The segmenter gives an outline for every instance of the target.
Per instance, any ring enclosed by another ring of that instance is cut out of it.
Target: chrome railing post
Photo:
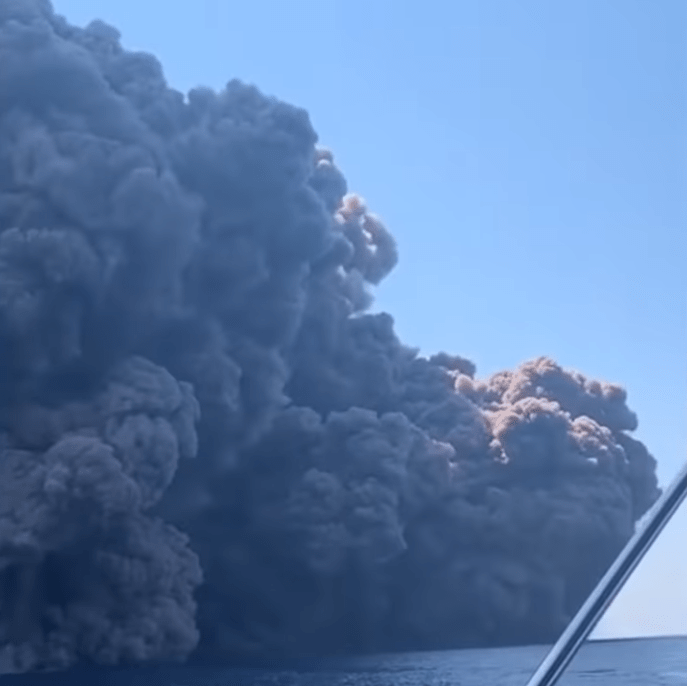
[[[532,676],[525,686],[551,686],[556,682],[600,619],[622,587],[687,495],[687,464],[668,488],[667,488],[653,507],[647,517],[604,576]]]

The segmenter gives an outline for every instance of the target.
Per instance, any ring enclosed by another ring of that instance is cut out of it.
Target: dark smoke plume
[[[634,523],[658,497],[654,458],[629,434],[637,425],[622,388],[586,379],[543,358],[480,382],[470,361],[443,353],[426,360],[398,340],[388,314],[368,314],[370,287],[390,272],[398,258],[394,239],[359,198],[350,195],[330,152],[319,149],[307,113],[233,80],[220,93],[198,88],[185,97],[169,88],[154,57],[122,49],[117,31],[99,21],[78,29],[54,13],[48,0],[1,0],[0,5],[0,661],[3,671],[58,669],[80,662],[114,664],[204,656],[291,655],[532,642],[554,638],[633,531]]]

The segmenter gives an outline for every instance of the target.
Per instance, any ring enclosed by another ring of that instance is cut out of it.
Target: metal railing
[[[675,480],[664,492],[651,510],[644,523],[641,525],[599,583],[532,676],[525,686],[551,686],[556,683],[561,675],[589,635],[624,584],[683,501],[687,496],[687,465],[685,465]]]

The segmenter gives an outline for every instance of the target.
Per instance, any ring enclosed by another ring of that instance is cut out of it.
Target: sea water
[[[502,686],[524,686],[547,651],[546,645],[516,648],[409,653],[313,662],[299,666],[246,669],[190,666],[144,669],[98,670],[97,674],[82,672],[36,676],[23,675],[0,678],[1,686],[69,686]],[[559,682],[560,686],[687,686],[687,637],[679,638],[641,639],[592,642],[585,644]]]

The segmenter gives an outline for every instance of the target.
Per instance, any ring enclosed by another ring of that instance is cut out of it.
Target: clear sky
[[[472,358],[482,376],[544,354],[587,375],[624,384],[641,423],[637,434],[659,460],[659,480],[667,484],[687,457],[687,231],[686,159],[687,147],[687,3],[683,0],[424,0],[249,0],[53,0],[56,10],[78,25],[99,17],[121,30],[125,47],[153,52],[161,61],[170,84],[183,91],[200,84],[220,88],[234,76],[257,85],[265,92],[307,109],[323,144],[331,148],[353,191],[362,194],[398,238],[401,264],[378,290],[377,307],[393,313],[401,339],[429,353],[442,349]],[[666,532],[600,627],[599,635],[687,632],[687,510]]]

